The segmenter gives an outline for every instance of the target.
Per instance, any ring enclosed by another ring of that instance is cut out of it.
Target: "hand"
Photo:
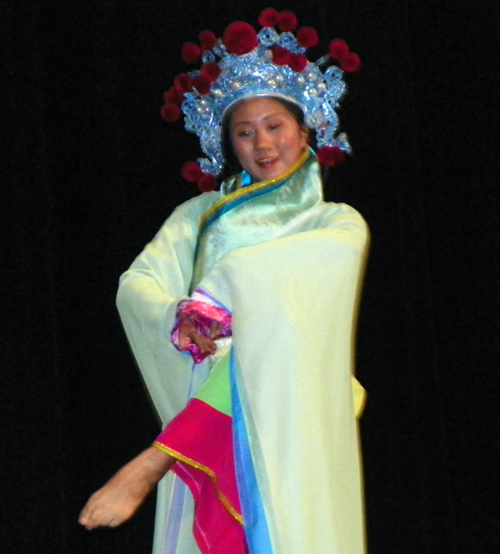
[[[214,321],[209,330],[209,337],[205,336],[198,331],[193,321],[194,316],[180,313],[178,336],[179,338],[179,349],[183,351],[187,350],[190,343],[196,344],[200,350],[201,353],[205,355],[213,355],[217,349],[215,341],[220,335],[223,329],[222,324]]]

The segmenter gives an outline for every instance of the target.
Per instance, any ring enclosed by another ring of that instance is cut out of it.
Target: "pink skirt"
[[[194,498],[195,505],[193,533],[202,554],[248,554],[236,481],[233,447],[232,418],[195,397],[189,401],[185,409],[172,420],[157,438],[153,445],[177,459],[171,470],[188,485]]]

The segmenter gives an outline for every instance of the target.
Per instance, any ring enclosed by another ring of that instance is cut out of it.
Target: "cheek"
[[[237,157],[239,157],[241,153],[242,149],[242,145],[240,141],[236,138],[231,138],[231,146],[234,153]]]
[[[237,140],[233,140],[233,150],[236,157],[241,165],[245,167],[250,156],[251,152],[251,145],[246,142]]]
[[[306,135],[302,132],[295,132],[290,134],[287,138],[287,142],[286,146],[291,154],[295,155],[300,154],[304,151],[308,144]]]

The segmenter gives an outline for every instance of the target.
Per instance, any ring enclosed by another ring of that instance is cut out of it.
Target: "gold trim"
[[[189,458],[188,458],[157,441],[154,441],[151,445],[175,458],[189,465],[206,473],[211,479],[217,496],[227,510],[237,521],[243,525],[243,519],[241,514],[235,509],[233,507],[230,502],[220,489],[218,483],[216,474],[211,469]]]
[[[214,213],[227,203],[231,202],[241,197],[247,196],[268,186],[288,179],[305,164],[311,155],[309,148],[307,148],[296,163],[295,162],[287,172],[278,177],[272,179],[266,180],[238,189],[232,193],[219,200],[202,216],[199,227],[200,231],[204,228],[207,220],[214,215]]]

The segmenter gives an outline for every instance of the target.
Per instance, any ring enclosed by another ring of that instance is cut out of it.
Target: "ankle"
[[[175,462],[175,458],[153,446],[151,446],[145,450],[136,458],[140,463],[140,469],[145,479],[151,487],[155,486],[164,476],[169,470]]]

